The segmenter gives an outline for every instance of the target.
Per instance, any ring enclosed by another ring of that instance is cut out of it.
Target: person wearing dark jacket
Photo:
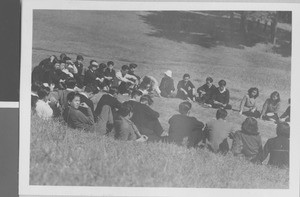
[[[149,105],[153,102],[149,95],[146,95],[142,96],[139,103],[137,103],[133,110],[133,115],[131,119],[137,127],[141,134],[147,136],[149,141],[159,141],[161,138],[161,134],[163,133],[163,129],[158,119],[159,115],[160,114],[152,109],[151,109]]]
[[[79,129],[87,131],[94,131],[94,118],[91,109],[84,103],[80,104],[80,96],[78,93],[72,92],[67,95],[67,98],[69,106],[65,109],[63,113],[63,117],[65,121],[68,125],[69,126],[74,129]],[[84,110],[81,109],[86,109]]]
[[[190,75],[188,74],[184,74],[183,76],[183,80],[179,81],[177,87],[177,98],[181,98],[180,99],[193,101],[194,99],[194,91],[195,87],[190,80]]]
[[[104,85],[110,87],[112,87],[114,81],[116,76],[116,73],[114,69],[113,70],[114,66],[114,62],[110,61],[107,62],[107,67],[104,71]]]
[[[133,90],[135,91],[132,91],[131,95],[131,99],[128,99],[130,100],[124,102],[123,104],[127,104],[131,106],[133,110],[137,104],[138,105],[139,102],[142,95],[143,95],[141,91],[137,90]]]
[[[212,96],[212,102],[211,104],[213,108],[217,108],[232,109],[232,107],[229,103],[230,95],[229,91],[226,87],[226,81],[224,80],[220,80],[218,83],[219,87],[216,89],[215,90]]]
[[[84,78],[84,84],[87,85],[92,85],[100,88],[102,83],[103,83],[104,79],[104,76],[103,78],[99,78],[96,71],[99,65],[98,64],[95,60],[91,60],[90,63],[89,70],[86,71]]]
[[[209,104],[212,103],[212,96],[213,94],[216,90],[216,88],[214,84],[212,84],[213,80],[211,77],[207,77],[206,79],[206,83],[197,89],[198,96],[197,101],[201,103]]]
[[[267,165],[271,165],[279,167],[289,167],[289,145],[290,127],[288,123],[284,122],[278,124],[276,129],[277,137],[269,139],[267,141],[264,147],[263,154],[261,161],[264,161],[268,156],[270,153],[270,157]]]
[[[189,147],[193,147],[197,146],[198,142],[200,142],[203,136],[203,134],[202,130],[204,126],[203,122],[198,121],[195,117],[188,116],[192,106],[191,103],[186,101],[179,104],[179,110],[180,114],[173,115],[169,120],[170,127],[169,128],[169,134],[168,132],[169,137],[169,141],[174,142],[179,145],[181,145]]]
[[[164,76],[161,81],[159,88],[161,92],[161,96],[163,97],[170,98],[168,97],[173,97],[173,93],[175,90],[173,77],[172,79],[172,72],[171,70],[167,70],[164,74]]]
[[[98,92],[97,88],[96,88],[93,86],[86,86],[84,90],[84,91],[79,93],[80,95],[81,104],[82,103],[86,103],[90,108],[95,118],[94,106],[93,102],[89,99],[92,97]]]
[[[233,139],[232,147],[232,151],[235,156],[243,156],[248,160],[254,163],[261,163],[261,156],[263,151],[262,146],[262,142],[261,137],[258,131],[257,119],[248,116],[242,124],[241,130],[237,131],[233,134],[231,135]]]
[[[51,55],[50,57],[45,59],[40,62],[38,66],[34,67],[33,71],[32,72],[32,83],[37,82],[35,81],[42,82],[43,82],[43,78],[46,71],[53,69],[54,65],[58,62],[57,57],[55,55]]]
[[[84,84],[84,72],[83,74],[84,70],[83,61],[84,59],[82,55],[77,55],[76,60],[74,63],[75,67],[76,67],[78,72],[76,73],[74,77],[75,77],[76,81],[77,81],[78,87],[82,88]]]

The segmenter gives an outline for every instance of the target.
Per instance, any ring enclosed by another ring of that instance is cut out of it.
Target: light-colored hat
[[[172,77],[172,71],[171,70],[167,70],[165,73],[167,76]]]

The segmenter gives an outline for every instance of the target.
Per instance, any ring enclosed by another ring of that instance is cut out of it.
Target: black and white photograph
[[[196,195],[231,194],[238,197],[236,192],[251,189],[247,195],[260,193],[269,196],[299,194],[299,151],[296,142],[300,139],[290,114],[297,99],[297,87],[292,91],[292,77],[295,67],[294,35],[299,36],[296,8],[293,4],[269,4],[217,3],[156,3],[66,1],[44,4],[33,1],[23,1],[22,26],[20,123],[20,191],[27,195],[48,188],[46,195],[135,196],[171,196],[171,190],[175,196]]]

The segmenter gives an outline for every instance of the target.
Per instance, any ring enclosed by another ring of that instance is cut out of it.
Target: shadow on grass
[[[152,32],[147,35],[167,39],[177,42],[182,43],[182,42],[190,44],[197,45],[207,48],[214,47],[218,45],[241,49],[245,46],[252,47],[258,43],[267,43],[271,37],[268,34],[270,28],[268,25],[266,31],[262,30],[264,29],[263,24],[253,24],[256,22],[248,22],[248,35],[244,36],[240,31],[240,19],[235,17],[232,21],[229,19],[231,11],[223,12],[217,12],[213,11],[199,12],[173,11],[153,11],[155,12],[150,12],[146,15],[140,15],[141,19],[147,24],[152,27]],[[278,47],[272,51],[286,57],[291,55],[291,45],[285,43],[290,43],[292,33],[281,29],[278,33]]]

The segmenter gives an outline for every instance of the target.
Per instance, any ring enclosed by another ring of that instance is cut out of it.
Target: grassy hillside
[[[160,81],[165,70],[172,69],[176,85],[184,73],[189,73],[196,88],[205,83],[205,78],[209,76],[213,77],[215,85],[220,79],[225,79],[230,92],[232,108],[237,109],[240,101],[250,87],[258,87],[261,95],[257,98],[258,106],[262,107],[264,101],[275,90],[280,92],[282,103],[281,114],[287,106],[287,100],[290,96],[291,58],[267,52],[269,46],[262,43],[258,43],[252,47],[237,48],[216,44],[209,48],[200,46],[197,39],[189,39],[195,30],[187,28],[183,40],[169,36],[180,33],[181,27],[176,26],[176,17],[163,17],[166,13],[141,12],[81,11],[44,11],[34,11],[33,30],[33,42],[32,67],[36,66],[41,60],[52,54],[58,55],[63,51],[75,60],[76,54],[83,54],[85,58],[84,62],[87,67],[90,59],[95,59],[100,62],[114,61],[118,70],[123,64],[134,62],[138,64],[137,75],[152,75]],[[227,157],[221,157],[202,151],[188,150],[172,145],[141,144],[117,142],[113,140],[74,132],[52,122],[41,126],[40,119],[33,117],[32,122],[31,151],[31,184],[80,185],[96,185],[106,184],[119,185],[126,184],[150,186],[179,186],[216,187],[246,187],[251,183],[249,187],[288,187],[288,171],[279,171],[262,166],[258,167]],[[152,107],[160,113],[160,120],[164,129],[168,129],[168,119],[177,112],[180,99],[154,98],[154,103]],[[215,117],[216,110],[203,108],[194,102],[191,115],[202,121],[206,122]],[[275,124],[258,120],[259,129],[264,143],[269,138],[275,136]],[[235,124],[238,130],[245,117],[240,115],[235,111],[229,111],[227,120]],[[183,166],[174,169],[166,167],[167,172],[162,172],[161,166],[171,166],[166,164],[169,159],[171,163],[178,161],[184,162]],[[213,165],[208,174],[185,161],[184,157],[208,168]],[[148,172],[144,172],[149,179],[139,180],[141,171],[148,168],[152,169]],[[114,179],[107,180],[109,173],[113,173],[113,169],[119,169]],[[135,157],[134,161],[126,159],[119,154],[122,149],[128,153],[124,154],[130,158]],[[77,159],[72,162],[62,159],[64,154]],[[107,146],[106,160],[102,160],[103,147]],[[207,29],[208,22],[203,22],[198,30]],[[50,148],[52,154],[43,152],[44,144]],[[146,160],[152,154],[159,156],[157,160]],[[247,170],[247,177],[241,176],[235,173]],[[194,174],[195,183],[189,182],[187,177]],[[171,178],[177,173],[184,177],[180,179]],[[102,94],[98,94],[93,99],[96,104]],[[62,139],[55,139],[65,132],[67,137]],[[60,173],[67,173],[69,176],[54,177]],[[202,159],[209,157],[209,162],[204,165]],[[142,151],[129,154],[136,147]],[[127,96],[120,96],[120,100],[127,100]],[[91,174],[99,170],[99,177]],[[227,173],[222,179],[222,169]],[[117,159],[121,166],[114,166]],[[159,163],[148,166],[150,161]],[[111,171],[104,172],[108,165]],[[237,168],[237,172],[233,171],[232,165]],[[203,173],[208,178],[202,180]],[[87,164],[96,162],[93,167]],[[187,17],[183,11],[180,16]],[[134,169],[134,176],[129,174]],[[218,181],[212,182],[219,175]],[[54,124],[48,128],[47,124]],[[124,177],[118,180],[117,176]],[[167,156],[167,160],[161,159]],[[277,184],[275,180],[280,180]],[[252,169],[255,173],[251,174]]]

